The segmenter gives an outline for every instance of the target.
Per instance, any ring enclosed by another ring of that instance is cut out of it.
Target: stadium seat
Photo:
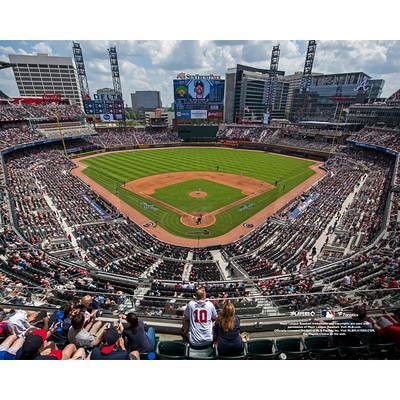
[[[163,360],[181,360],[186,359],[187,351],[187,346],[185,343],[176,341],[170,341],[162,342],[158,342],[156,353],[158,359]]]
[[[247,358],[247,346],[245,342],[244,347],[242,353],[238,355],[234,356],[223,356],[219,354],[218,350],[218,346],[215,346],[215,348],[216,358],[220,360],[243,360]]]
[[[312,336],[304,339],[305,346],[309,350],[311,359],[321,359],[338,358],[339,354],[338,351],[338,347],[334,345],[330,337],[328,336]]]
[[[334,342],[339,345],[339,353],[341,358],[350,359],[367,359],[369,355],[369,349],[366,341],[357,336],[353,335],[345,335],[334,338]]]
[[[198,347],[188,346],[187,354],[189,359],[194,360],[212,360],[216,359],[216,351],[214,346],[212,345],[208,345],[210,346],[206,346]]]
[[[400,351],[400,347],[396,343],[387,341],[379,335],[375,333],[375,334],[369,336],[367,343],[369,348],[370,358],[375,359],[389,359],[396,358],[397,353]]]
[[[248,359],[272,359],[276,358],[277,354],[275,345],[273,340],[269,340],[265,339],[266,340],[252,340],[247,342],[247,351]]]
[[[277,351],[279,356],[285,355],[289,359],[304,359],[308,357],[309,352],[305,346],[304,341],[300,338],[286,338],[284,339],[278,339],[276,342]]]

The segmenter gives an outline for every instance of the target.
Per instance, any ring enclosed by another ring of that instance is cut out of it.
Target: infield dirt
[[[149,218],[145,216],[83,173],[88,166],[80,161],[87,158],[102,156],[100,154],[94,154],[71,160],[78,166],[70,172],[78,177],[91,187],[93,191],[114,205],[121,213],[141,226],[146,231],[160,240],[169,243],[180,246],[197,247],[228,244],[237,240],[255,229],[266,220],[265,219],[274,214],[284,207],[320,180],[326,173],[321,167],[324,163],[315,161],[315,164],[309,167],[316,173],[303,182],[254,215],[227,233],[213,238],[203,238],[199,239],[191,238],[186,238],[172,234],[160,226],[150,227],[144,227],[143,225],[149,222]],[[251,228],[244,227],[247,223]],[[147,151],[145,149],[134,151]]]

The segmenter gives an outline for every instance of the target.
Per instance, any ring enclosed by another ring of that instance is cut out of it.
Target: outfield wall
[[[216,140],[216,136],[218,131],[218,125],[212,126],[200,126],[178,125],[177,128],[178,137],[183,140],[188,141],[199,141]]]

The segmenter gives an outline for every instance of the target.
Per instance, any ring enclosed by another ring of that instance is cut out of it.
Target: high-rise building
[[[267,69],[262,69],[238,64],[235,68],[231,68],[226,72],[225,85],[225,106],[224,121],[227,123],[237,123],[241,122],[264,123],[264,115],[266,111],[266,100],[269,80],[272,73]],[[273,105],[271,118],[282,118],[284,114],[284,110],[286,106],[287,92],[288,87],[280,78],[285,75],[283,71],[277,71],[278,80],[276,85],[275,100]]]
[[[135,93],[131,93],[132,106],[132,110],[136,113],[139,119],[144,119],[145,113],[147,111],[152,111],[159,108],[162,108],[160,93],[159,91],[150,91],[136,91]]]
[[[349,108],[346,122],[359,124],[364,126],[367,125],[371,126],[372,125],[389,127],[394,128],[400,128],[400,88],[385,100],[381,99],[373,103],[359,104],[352,104]]]
[[[62,98],[69,99],[72,104],[78,104],[82,106],[82,101],[76,71],[71,57],[58,57],[40,53],[36,55],[9,55],[10,62],[13,66],[13,70],[19,92],[21,96],[34,97],[40,97],[44,95],[60,94]]]
[[[290,81],[292,90],[289,95],[288,108],[289,119],[292,121],[309,120],[318,121],[344,121],[346,117],[346,111],[351,104],[360,103],[373,102],[381,95],[384,84],[384,80],[380,79],[375,79],[363,72],[347,72],[349,73],[326,74],[312,74],[312,80],[310,91],[301,93],[299,91],[299,83],[301,78],[301,74],[296,74],[283,78]]]

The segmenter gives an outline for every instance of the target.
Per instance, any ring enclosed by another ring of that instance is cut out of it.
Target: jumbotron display
[[[200,75],[198,74],[192,75],[180,73],[174,81],[175,118],[180,119],[223,119],[224,93],[224,89],[225,81],[220,76],[212,75]]]

